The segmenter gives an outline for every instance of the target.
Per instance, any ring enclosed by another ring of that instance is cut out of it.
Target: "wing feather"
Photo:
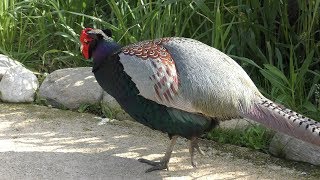
[[[189,101],[188,103],[184,98],[180,96],[179,89],[179,79],[174,59],[172,57],[166,48],[161,44],[170,40],[170,38],[163,38],[161,39],[152,40],[148,41],[144,41],[124,47],[119,55],[120,57],[120,61],[124,67],[124,71],[130,76],[140,92],[140,95],[148,99],[156,102],[163,105],[191,112],[196,112]]]

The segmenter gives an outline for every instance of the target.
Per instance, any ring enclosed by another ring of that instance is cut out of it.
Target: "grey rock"
[[[75,109],[79,108],[83,104],[93,104],[100,103],[103,93],[102,89],[97,82],[92,71],[92,67],[82,67],[78,68],[69,68],[57,70],[48,75],[40,87],[39,93],[40,97],[46,99],[48,104],[58,107],[65,107],[71,109]]]
[[[317,146],[289,136],[282,133],[276,133],[272,140],[270,144],[269,150],[273,155],[286,158],[287,159],[298,161],[306,162],[315,165],[320,165],[320,147]]]
[[[22,66],[16,65],[18,66],[13,66],[9,67],[3,75],[0,82],[0,99],[5,102],[33,102],[34,100],[35,93],[38,88],[39,84],[37,77],[29,70]]]
[[[73,68],[61,69],[53,72],[47,76],[40,87],[39,93],[40,97],[46,100],[48,104],[57,107],[62,107],[70,109],[77,109],[83,104],[97,104],[101,103],[102,109],[107,116],[120,120],[132,120],[132,118],[123,110],[115,99],[103,90],[97,82],[92,71],[92,67],[84,67],[80,68]]]
[[[102,106],[106,114],[108,114],[108,113],[114,118],[120,120],[133,120],[133,118],[124,111],[118,103],[112,96],[105,92],[103,94],[103,98],[101,104],[102,102]]]
[[[12,59],[5,55],[1,54],[0,55],[0,81],[1,79],[8,69],[13,66],[21,66],[23,65],[19,62]]]
[[[223,129],[243,129],[248,128],[246,127],[257,124],[260,124],[249,119],[244,119],[244,118],[242,119],[234,119],[223,121],[220,122],[219,127]]]

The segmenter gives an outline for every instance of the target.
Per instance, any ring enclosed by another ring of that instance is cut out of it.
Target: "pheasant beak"
[[[83,45],[81,43],[80,50],[82,54],[83,52]]]

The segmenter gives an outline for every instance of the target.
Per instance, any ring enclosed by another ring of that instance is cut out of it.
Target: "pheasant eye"
[[[93,39],[89,36],[88,36],[84,38],[83,39],[83,44],[89,44],[92,40]]]

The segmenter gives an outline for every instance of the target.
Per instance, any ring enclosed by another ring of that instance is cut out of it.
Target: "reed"
[[[320,114],[319,96],[316,96],[317,86],[320,82],[320,14],[320,0],[288,0],[284,1],[238,0],[142,0],[138,1],[118,0],[83,0],[81,4],[76,0],[31,0],[27,1],[19,0],[1,0],[0,5],[0,52],[11,56],[23,63],[32,70],[40,73],[51,72],[56,69],[68,67],[87,66],[88,62],[84,61],[79,51],[79,33],[83,27],[108,28],[113,30],[114,38],[122,44],[126,44],[142,40],[168,36],[182,36],[197,39],[228,54],[240,63],[263,93],[268,97],[289,107],[319,120]]]

